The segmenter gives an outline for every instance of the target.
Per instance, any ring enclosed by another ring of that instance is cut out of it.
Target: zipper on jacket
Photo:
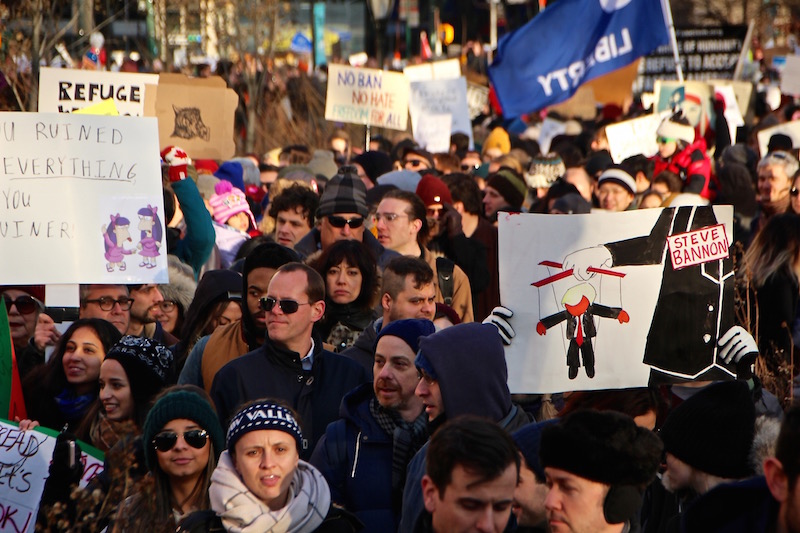
[[[354,461],[353,466],[351,472],[351,478],[354,478],[360,451],[360,445],[362,432],[359,430],[356,441]]]

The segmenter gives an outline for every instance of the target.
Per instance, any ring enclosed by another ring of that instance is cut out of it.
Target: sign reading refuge
[[[155,118],[35,113],[0,113],[0,249],[5,260],[0,262],[0,277],[5,283],[24,284],[105,283],[147,283],[167,281],[166,260],[157,125]]]

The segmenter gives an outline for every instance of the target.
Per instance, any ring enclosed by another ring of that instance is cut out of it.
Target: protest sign
[[[747,32],[747,25],[730,25],[717,27],[692,27],[676,28],[677,47],[685,80],[731,79],[733,75]],[[656,80],[676,80],[677,75],[672,47],[670,44],[665,44],[646,56],[641,63],[636,85],[637,92],[654,90]]]
[[[34,532],[38,507],[47,477],[56,439],[56,432],[43,428],[21,432],[15,423],[0,420],[0,469],[2,473],[2,482],[0,482],[0,532],[8,531],[13,533]],[[103,471],[103,454],[87,444],[78,442],[82,451],[81,460],[84,465],[84,473],[79,486],[84,487],[90,479]]]
[[[800,120],[784,123],[768,128],[762,130],[758,132],[757,137],[761,158],[767,154],[769,141],[772,136],[776,134],[784,134],[790,137],[792,140],[794,148],[800,147]]]
[[[67,113],[100,103],[104,100],[112,99],[121,115],[144,116],[146,85],[158,85],[158,75],[120,72],[112,72],[41,67],[40,71],[38,108],[39,112],[56,112]]]
[[[781,75],[780,85],[782,94],[795,96],[800,95],[800,56],[794,55],[788,55],[786,58],[786,63]]]
[[[0,113],[0,219],[0,247],[6,260],[0,262],[0,279],[9,284],[132,283],[167,283],[167,271],[157,125],[154,118],[45,113]]]
[[[733,86],[727,85],[714,85],[714,90],[717,97],[721,97],[725,103],[724,116],[728,125],[730,138],[734,143],[736,139],[736,132],[738,128],[745,125],[744,118],[741,113]]]
[[[607,125],[605,130],[609,145],[609,151],[614,163],[620,163],[629,157],[639,154],[651,157],[658,152],[657,138],[656,131],[662,120],[662,116],[657,114],[650,114],[626,121]]]
[[[573,390],[596,390],[646,386],[652,375],[664,380],[734,379],[736,365],[727,365],[718,358],[717,340],[733,325],[733,271],[731,259],[719,250],[727,249],[733,215],[731,206],[711,207],[687,207],[569,216],[522,214],[505,214],[499,218],[499,257],[501,302],[514,313],[513,326],[517,334],[506,352],[511,393],[552,393]],[[673,236],[697,252],[689,257],[691,264],[674,262],[667,241]]]
[[[636,78],[641,59],[637,59],[629,65],[597,78],[586,83],[584,86],[592,89],[594,94],[595,101],[599,104],[614,104],[624,109],[632,101],[633,89],[633,84]]]
[[[157,117],[160,149],[176,144],[184,149],[192,158],[225,160],[231,158],[235,153],[234,130],[234,116],[239,100],[234,90],[228,89],[224,80],[218,75],[207,78],[191,78],[178,74],[160,74],[157,88],[148,87],[146,92],[145,115]]]
[[[557,136],[566,133],[566,123],[552,119],[548,117],[543,120],[540,126],[540,130],[538,142],[539,142],[541,153],[545,154],[549,153],[552,140]]]
[[[367,125],[405,131],[407,127],[408,109],[408,83],[404,74],[373,69],[356,68],[339,65],[329,65],[325,116],[325,120]]]
[[[414,82],[410,83],[409,109],[415,140],[422,145],[430,139],[419,138],[420,131],[419,124],[421,117],[425,115],[450,115],[451,121],[449,127],[450,133],[465,133],[469,138],[469,148],[473,148],[472,128],[467,100],[467,83],[464,77],[452,79],[441,79]],[[443,151],[449,151],[449,138],[447,145]],[[427,151],[433,151],[429,147]]]
[[[713,87],[706,82],[698,81],[688,81],[683,83],[667,80],[656,80],[654,89],[655,95],[654,114],[672,110],[677,107],[683,111],[684,116],[700,135],[704,135],[707,129],[713,129],[715,114],[711,102],[714,95]]]
[[[417,119],[414,130],[415,130],[414,138],[420,146],[430,153],[434,153],[449,152],[450,144],[452,116],[449,114],[422,114]]]
[[[409,82],[421,81],[437,79],[453,79],[461,77],[461,67],[458,59],[450,59],[446,60],[419,64],[420,65],[411,65],[404,67],[403,72]]]

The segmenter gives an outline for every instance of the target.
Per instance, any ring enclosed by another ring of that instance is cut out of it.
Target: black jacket
[[[339,418],[339,406],[345,394],[362,383],[371,382],[371,377],[357,363],[333,353],[323,350],[321,339],[315,333],[314,342],[313,366],[310,372],[302,369],[300,354],[275,346],[268,338],[263,346],[227,363],[215,376],[210,393],[224,428],[229,419],[243,403],[260,398],[271,398],[282,399],[298,412],[304,436],[300,457],[308,460],[318,440],[325,432],[327,425]]]

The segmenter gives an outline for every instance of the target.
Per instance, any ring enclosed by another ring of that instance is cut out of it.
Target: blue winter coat
[[[310,460],[311,464],[320,470],[330,486],[332,500],[355,514],[365,526],[364,532],[384,533],[397,531],[400,516],[394,512],[392,504],[392,464],[393,438],[381,428],[370,412],[369,404],[374,395],[372,383],[365,383],[347,394],[343,399],[340,408],[341,419],[328,425],[325,435],[319,441]]]

